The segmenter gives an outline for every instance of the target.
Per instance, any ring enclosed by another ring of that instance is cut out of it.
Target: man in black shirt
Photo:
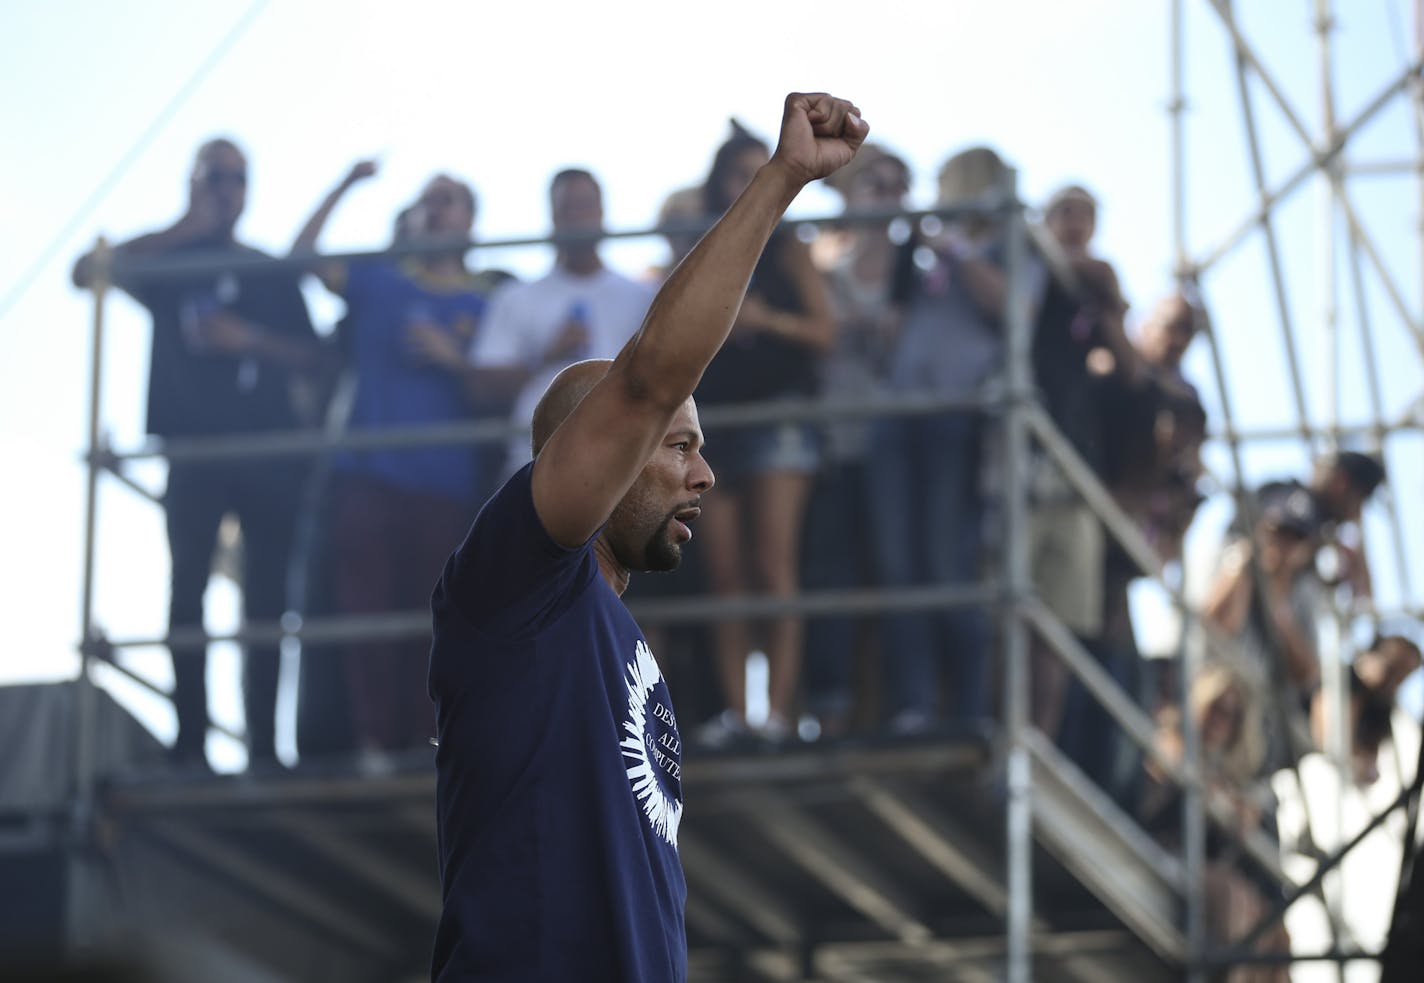
[[[188,209],[173,225],[114,247],[115,283],[149,309],[153,323],[147,416],[149,434],[185,438],[287,429],[297,424],[289,390],[293,373],[317,366],[321,351],[294,274],[276,270],[213,272],[164,278],[124,276],[124,263],[191,252],[216,260],[263,255],[235,239],[235,227],[245,204],[247,172],[245,156],[230,140],[216,139],[199,148],[191,178]],[[304,467],[290,458],[171,463],[165,502],[172,566],[169,628],[202,628],[204,596],[219,524],[228,512],[238,516],[243,536],[242,589],[245,619],[254,622],[274,621],[286,608],[288,566]],[[192,651],[174,650],[175,702],[179,725],[173,756],[182,763],[203,764],[207,724],[206,655],[200,647]],[[244,667],[244,690],[250,758],[255,762],[274,760],[274,715],[279,657],[276,645],[248,646]],[[91,286],[95,275],[92,253],[78,260],[72,276],[77,287]]]

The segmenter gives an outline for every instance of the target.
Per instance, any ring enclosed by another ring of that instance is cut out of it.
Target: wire
[[[141,156],[208,76],[230,52],[267,6],[268,0],[256,0],[218,42],[193,73],[156,115],[131,146],[76,210],[0,302],[1,319],[30,289],[53,260],[58,252],[105,199],[132,165]]]

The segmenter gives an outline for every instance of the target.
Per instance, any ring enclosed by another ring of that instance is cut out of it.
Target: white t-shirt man
[[[477,366],[495,368],[544,366],[531,377],[514,401],[510,420],[524,428],[524,433],[511,439],[503,475],[509,475],[531,459],[528,431],[536,404],[552,380],[565,365],[588,358],[614,358],[642,322],[655,292],[652,286],[638,282],[606,268],[590,275],[575,275],[557,267],[546,276],[533,282],[508,284],[494,295],[470,350],[470,361]],[[563,361],[544,365],[546,351],[573,318],[583,321],[587,332],[587,345]]]

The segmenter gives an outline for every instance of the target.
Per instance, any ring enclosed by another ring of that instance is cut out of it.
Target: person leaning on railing
[[[262,255],[236,238],[235,229],[247,199],[247,158],[230,140],[215,139],[199,148],[190,178],[188,208],[173,225],[114,247],[114,283],[149,309],[153,326],[147,409],[147,432],[163,438],[192,438],[293,428],[299,423],[291,394],[294,377],[319,369],[323,356],[295,275],[283,269],[223,272],[222,260]],[[170,629],[202,630],[204,599],[219,525],[226,513],[238,516],[243,540],[242,599],[247,621],[274,622],[288,606],[288,568],[306,464],[294,458],[171,463],[164,501],[171,559]],[[206,649],[173,650],[178,734],[172,753],[178,762],[204,767],[207,723]],[[279,658],[275,643],[247,646],[243,677],[249,753],[254,763],[275,760],[274,727]],[[199,253],[213,259],[214,269],[160,280],[125,275],[125,263]],[[92,287],[98,274],[93,253],[80,257],[72,274],[76,286]]]
[[[1034,377],[1046,411],[1086,462],[1102,477],[1112,421],[1106,411],[1109,388],[1130,385],[1142,375],[1140,360],[1123,330],[1128,306],[1113,266],[1094,251],[1098,200],[1081,185],[1068,185],[1055,192],[1045,205],[1042,224],[1032,228],[1036,248],[1050,271],[1034,327],[1032,354]],[[1050,459],[1040,456],[1032,473],[1033,500],[1028,533],[1032,578],[1047,607],[1077,635],[1117,681],[1132,691],[1136,653],[1108,581],[1109,540],[1099,518],[1076,494]],[[1111,721],[1080,685],[1071,684],[1065,664],[1036,636],[1031,640],[1032,718],[1037,728],[1058,740],[1090,777],[1106,786],[1110,782],[1117,730]]]
[[[1106,344],[1088,357],[1100,366],[1094,373],[1094,396],[1100,442],[1095,458],[1099,473],[1123,510],[1133,518],[1164,564],[1180,559],[1182,538],[1199,505],[1200,447],[1205,434],[1205,414],[1195,388],[1182,372],[1181,363],[1197,332],[1197,320],[1205,315],[1197,304],[1175,293],[1154,307],[1125,355],[1118,346]],[[1102,619],[1097,631],[1084,637],[1087,645],[1131,695],[1139,693],[1143,667],[1131,618],[1129,586],[1144,573],[1115,540],[1106,542],[1101,565]],[[1076,681],[1070,688],[1063,739],[1070,753],[1095,778],[1114,785],[1119,796],[1132,793],[1119,784],[1139,770],[1119,768],[1122,734],[1101,706]],[[1121,338],[1121,319],[1125,306],[1119,301],[1113,316],[1118,323],[1109,335]]]
[[[888,395],[887,357],[903,316],[902,291],[896,291],[904,272],[889,220],[856,224],[824,233],[813,245],[813,253],[827,282],[835,318],[835,344],[819,362],[821,394],[829,400],[861,399]],[[822,428],[825,452],[808,507],[802,554],[802,584],[808,590],[863,588],[876,584],[870,523],[866,520],[872,509],[870,475],[871,420],[828,421]],[[810,619],[806,629],[806,708],[817,720],[822,738],[842,736],[865,706],[855,687],[857,646],[869,636],[876,618],[835,616]],[[888,212],[904,208],[911,181],[909,167],[899,156],[876,144],[865,144],[850,164],[824,182],[842,196],[847,212]]]
[[[954,410],[876,420],[870,444],[871,512],[877,578],[884,589],[922,585],[968,585],[980,580],[986,508],[981,487],[981,448],[986,427],[980,411]],[[906,301],[906,314],[889,352],[887,378],[895,392],[948,399],[984,397],[1004,364],[1004,311],[1009,289],[1027,289],[1031,318],[1043,286],[1043,264],[1030,257],[1019,284],[1010,284],[1004,220],[990,211],[951,218],[937,236],[911,239],[905,255],[928,260],[928,271],[915,270]],[[944,717],[977,725],[989,715],[988,660],[989,622],[984,610],[960,607],[942,612],[897,613],[881,618],[885,715],[891,730],[909,734],[935,728]],[[991,209],[1000,202],[1008,167],[989,147],[974,147],[952,156],[939,171],[939,206]]]
[[[784,599],[799,590],[801,531],[813,478],[821,457],[818,431],[809,422],[783,421],[714,432],[708,454],[721,476],[722,490],[704,511],[706,576],[711,592],[724,598],[757,592]],[[703,406],[806,398],[816,393],[818,360],[831,344],[833,327],[829,298],[806,245],[785,229],[775,231],[756,267],[727,342],[706,371],[696,395]],[[792,737],[802,658],[804,621],[798,614],[779,614],[767,620],[761,644],[768,661],[768,715],[757,736],[776,742]],[[727,709],[699,728],[698,740],[712,747],[746,737],[746,660],[752,648],[751,626],[746,619],[722,619],[714,627],[716,662]],[[702,189],[705,214],[722,215],[769,158],[767,145],[732,121],[732,135],[718,148]]]
[[[463,244],[471,235],[476,212],[475,192],[465,183],[442,173],[427,181],[414,205],[403,212],[398,232],[408,243],[460,243],[449,248],[418,252],[401,259],[382,257],[354,262],[321,261],[311,271],[348,305],[340,342],[355,385],[346,428],[355,431],[405,426],[449,424],[474,419],[479,408],[466,386],[466,351],[481,328],[492,277],[467,269]],[[453,445],[375,448],[337,451],[331,461],[329,518],[331,598],[337,613],[355,615],[422,611],[452,542],[463,533],[471,513],[490,492],[494,469],[487,446]],[[344,647],[344,678],[356,743],[374,764],[383,752],[425,747],[435,730],[426,690],[427,641],[411,638],[353,641]],[[311,255],[332,212],[350,188],[375,175],[375,164],[362,160],[322,202],[297,237],[292,253]]]

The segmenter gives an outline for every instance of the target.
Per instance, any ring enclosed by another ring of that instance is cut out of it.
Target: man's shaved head
[[[207,218],[210,235],[206,237],[216,241],[231,240],[235,225],[244,209],[247,187],[247,162],[245,156],[233,141],[225,138],[216,138],[204,143],[197,152],[189,181],[190,209],[198,209]]]
[[[575,363],[562,370],[550,384],[535,409],[532,420],[532,454],[537,457],[543,447],[562,423],[605,375],[612,364],[611,359],[592,359]]]
[[[206,166],[211,166],[214,162],[239,161],[245,164],[245,156],[242,151],[234,141],[225,137],[218,137],[209,140],[201,145],[195,154],[194,169]]]
[[[670,571],[681,562],[683,544],[692,536],[688,525],[699,516],[701,495],[712,487],[715,478],[701,454],[702,436],[693,399],[689,396],[668,421],[657,447],[649,447],[649,458],[616,504],[599,534],[604,560],[613,563],[625,579],[628,571]],[[549,385],[535,409],[532,421],[532,449],[536,459],[548,445],[553,436],[608,372],[613,363],[610,359],[595,359],[575,363],[562,370]]]

